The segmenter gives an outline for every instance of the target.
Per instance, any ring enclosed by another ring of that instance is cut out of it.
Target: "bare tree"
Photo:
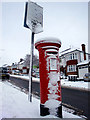
[[[33,65],[39,67],[39,60],[37,56],[35,54],[33,57]]]
[[[24,65],[29,67],[30,65],[30,54],[27,54],[25,57],[24,61]],[[37,56],[35,54],[33,57],[33,65],[39,67],[39,60]]]
[[[28,53],[25,57],[24,61],[24,65],[28,67],[30,66],[30,55]]]

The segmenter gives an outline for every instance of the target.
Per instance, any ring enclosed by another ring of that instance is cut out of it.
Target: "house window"
[[[25,69],[23,69],[23,73],[27,73],[27,70]]]
[[[90,55],[88,55],[88,59],[90,60]]]
[[[72,60],[72,54],[70,54],[70,60]]]
[[[77,59],[77,53],[75,53],[75,59]]]
[[[72,54],[73,56],[73,60],[74,58],[74,53]]]
[[[69,58],[70,60],[77,59],[77,53],[72,53],[74,54],[70,54]]]
[[[68,72],[71,70],[70,65],[69,67],[69,71]]]
[[[71,65],[67,66],[67,72],[75,72],[76,70],[76,65]]]

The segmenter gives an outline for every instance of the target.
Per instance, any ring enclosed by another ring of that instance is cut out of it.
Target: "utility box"
[[[61,46],[61,41],[59,39],[55,38],[44,38],[46,39],[41,39],[36,42],[35,44],[35,48],[38,49],[39,53],[39,62],[40,78],[40,115],[43,116],[47,115],[51,114],[49,115],[54,115],[62,118],[62,108],[61,93],[60,76],[60,71],[59,54],[59,49]]]

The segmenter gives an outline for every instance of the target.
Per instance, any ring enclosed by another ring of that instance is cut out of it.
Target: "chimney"
[[[84,60],[86,60],[86,55],[85,44],[80,45],[82,46],[82,50],[84,55]]]

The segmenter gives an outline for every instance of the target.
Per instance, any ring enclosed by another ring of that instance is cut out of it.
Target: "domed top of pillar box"
[[[45,49],[52,48],[59,49],[61,47],[61,43],[60,39],[53,37],[46,37],[48,38],[44,38],[38,39],[35,43],[35,48],[39,50],[40,48]]]

